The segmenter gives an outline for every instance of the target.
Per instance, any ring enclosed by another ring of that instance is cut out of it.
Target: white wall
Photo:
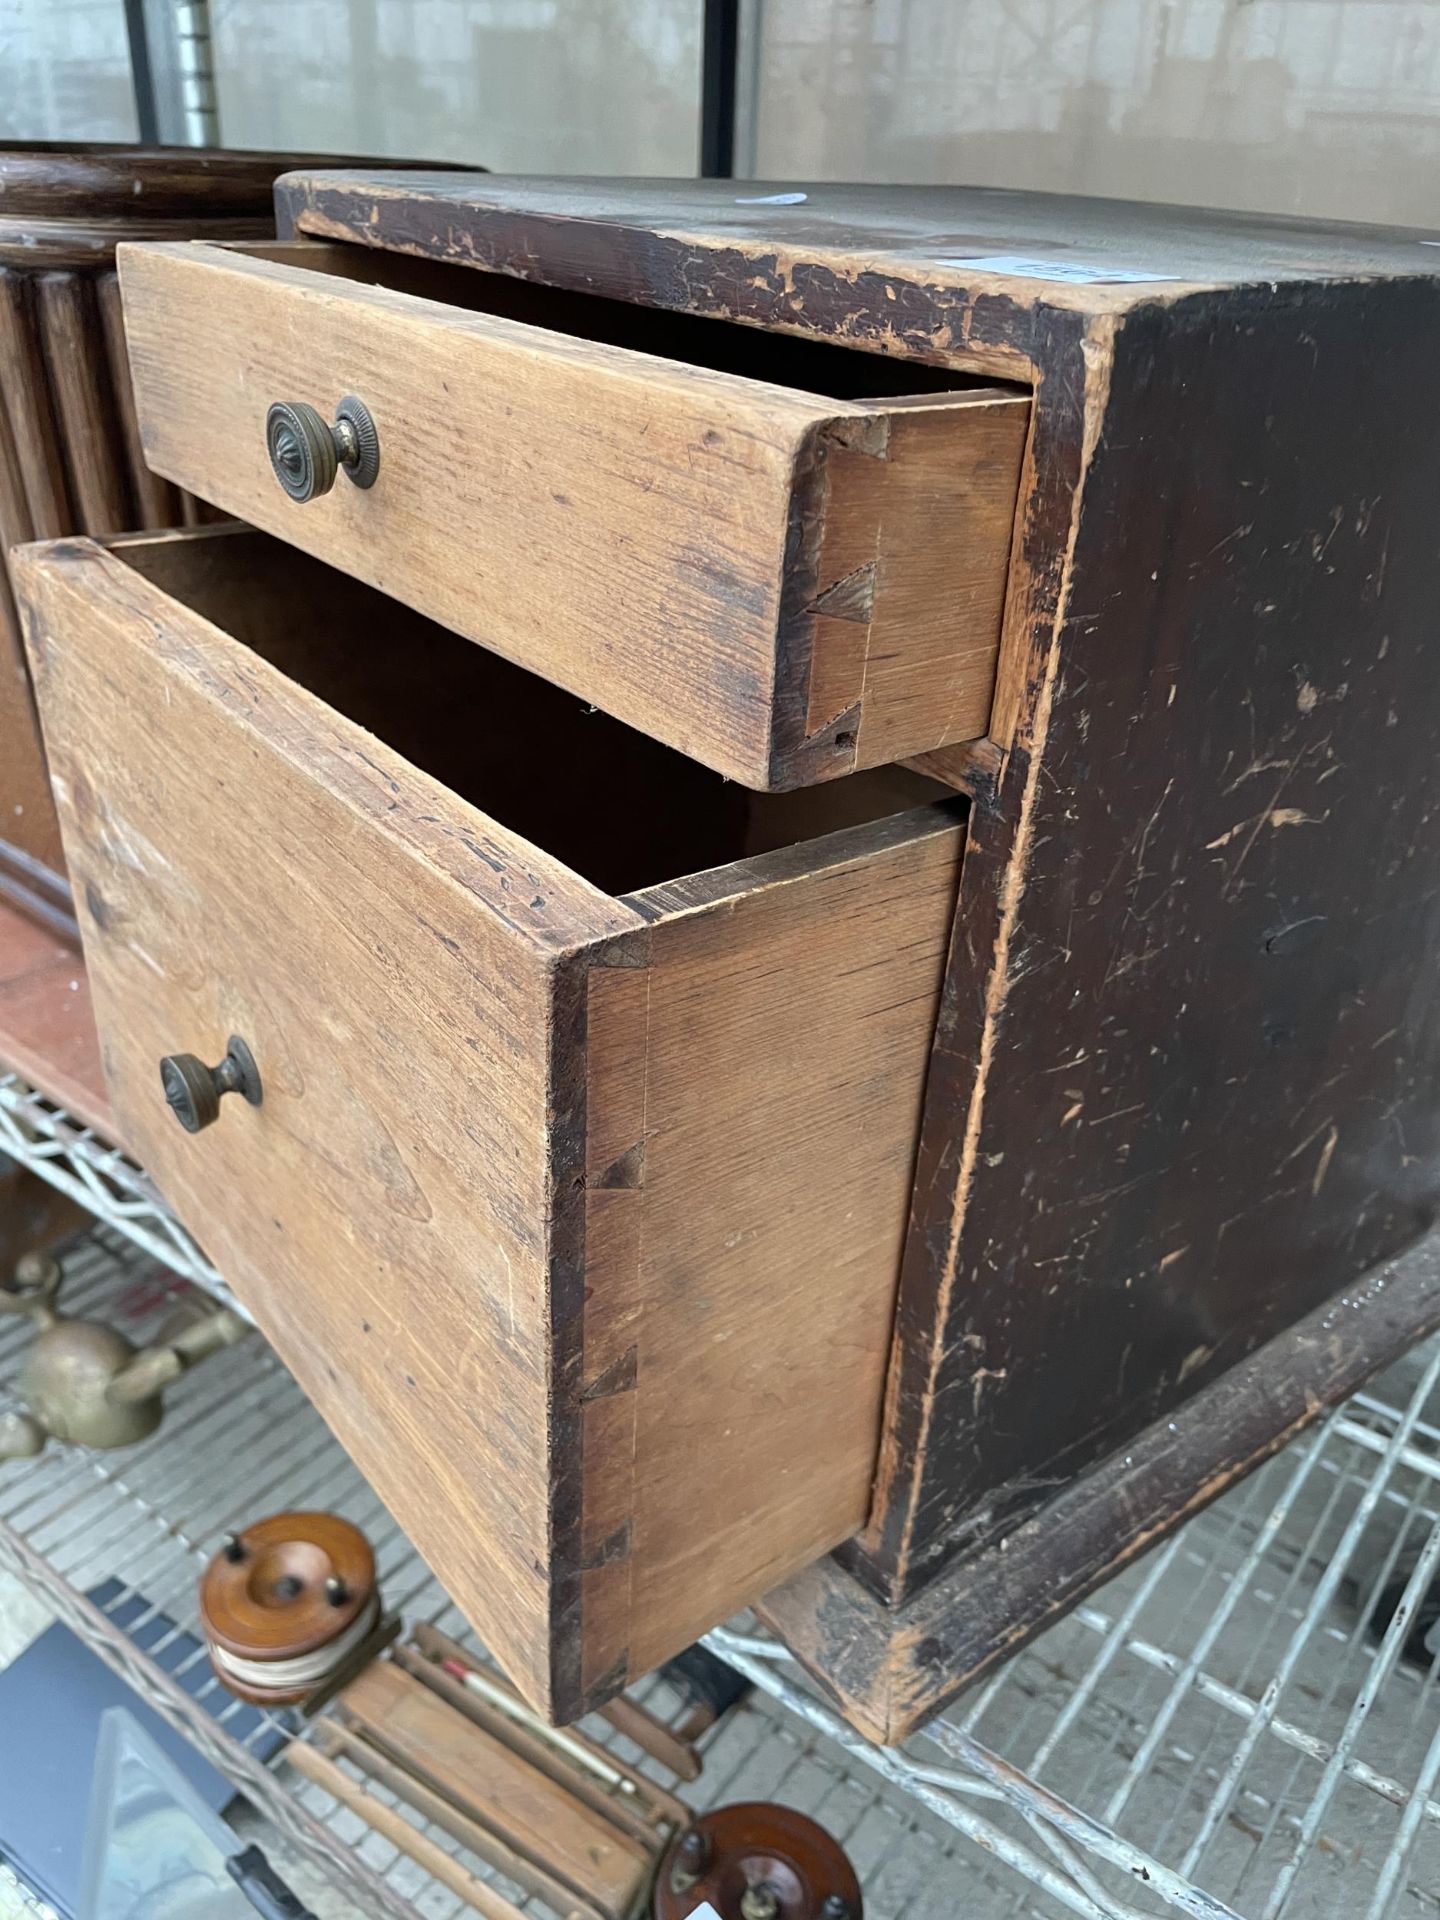
[[[136,125],[122,0],[0,0],[0,139],[51,140],[134,140]]]
[[[1440,226],[1440,0],[748,0],[755,96],[740,168],[764,177],[971,181]],[[222,135],[227,144],[472,160],[508,171],[692,174],[697,164],[700,0],[212,0]],[[0,0],[0,138],[132,138],[135,133],[121,0]]]
[[[700,0],[283,0],[210,0],[221,126],[226,144],[473,161],[502,171],[694,174],[698,149]]]
[[[1440,5],[1433,0],[758,0],[758,90],[750,170],[761,177],[934,181],[1029,187],[1440,227]]]

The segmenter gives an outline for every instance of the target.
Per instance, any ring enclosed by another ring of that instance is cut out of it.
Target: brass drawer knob
[[[378,474],[380,455],[378,433],[368,408],[356,397],[348,394],[337,406],[334,424],[327,425],[320,413],[308,403],[276,401],[267,411],[266,442],[272,467],[282,487],[293,500],[303,503],[327,493],[333,487],[338,470],[343,467],[349,479],[360,488],[372,487]]]
[[[238,1091],[251,1105],[259,1106],[263,1097],[259,1072],[248,1045],[237,1036],[230,1036],[225,1057],[213,1069],[193,1054],[183,1053],[163,1057],[160,1064],[162,1087],[167,1101],[182,1127],[195,1134],[218,1119],[221,1096]]]

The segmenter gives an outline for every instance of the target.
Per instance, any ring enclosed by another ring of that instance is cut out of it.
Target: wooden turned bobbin
[[[262,1519],[240,1533],[229,1535],[202,1575],[199,1594],[200,1618],[213,1668],[224,1686],[239,1697],[257,1706],[320,1704],[392,1635],[395,1623],[383,1617],[373,1553],[363,1534],[347,1520],[330,1513],[287,1511]]]
[[[814,1821],[792,1809],[775,1803],[755,1802],[722,1807],[699,1816],[691,1827],[675,1838],[660,1864],[653,1894],[652,1920],[679,1920],[695,1911],[696,1902],[709,1902],[722,1920],[863,1920],[863,1896],[854,1868],[837,1842]]]

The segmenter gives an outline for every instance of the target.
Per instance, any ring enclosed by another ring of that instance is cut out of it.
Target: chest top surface
[[[1108,313],[1198,288],[1435,276],[1440,270],[1440,237],[1423,231],[986,188],[642,179],[572,179],[339,169],[290,173],[276,187],[281,226],[668,305],[683,288],[704,286],[707,305],[725,304],[726,274],[737,312],[750,303],[755,279],[826,270],[849,277],[867,268],[936,293],[1003,293],[1013,301]]]

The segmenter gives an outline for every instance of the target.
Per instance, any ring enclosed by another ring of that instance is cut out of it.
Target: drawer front
[[[75,884],[108,1084],[123,1137],[233,1284],[285,1362],[455,1594],[487,1596],[484,1631],[520,1685],[547,1697],[552,1535],[548,1475],[551,1333],[547,1312],[551,1190],[549,1048],[557,988],[543,935],[490,908],[488,879],[514,878],[524,902],[544,891],[565,932],[623,928],[627,915],[582,901],[564,873],[536,875],[522,850],[370,741],[102,552],[76,545],[76,560],[44,571],[32,625],[32,656]],[[162,1094],[159,1061],[184,1051],[218,1063],[233,1033],[248,1043],[262,1077],[261,1105],[227,1097],[214,1124],[193,1138],[178,1126]]]
[[[1029,397],[996,389],[929,394],[907,400],[841,401],[440,303],[348,276],[415,271],[393,256],[300,244],[253,254],[211,245],[122,249],[128,345],[146,456],[157,471],[573,691],[649,734],[756,789],[807,784],[985,734],[990,711]],[[272,402],[306,403],[328,421],[352,393],[371,411],[380,451],[373,485],[352,485],[343,468],[327,493],[301,503],[289,498],[270,468],[265,425]],[[473,296],[489,277],[454,269],[453,286]]]
[[[323,629],[326,571],[255,533],[205,529],[189,535],[26,550],[19,574],[112,1097],[122,1132],[527,1697],[561,1719],[606,1696],[858,1529],[868,1508],[921,1094],[958,874],[962,829],[943,806],[906,813],[617,899],[468,803],[213,623],[227,595],[333,661],[344,643]],[[214,1066],[234,1034],[248,1047],[261,1083],[258,1105],[233,1091],[198,1135],[182,1130],[163,1093],[160,1060],[186,1051]],[[267,555],[321,577],[300,599],[263,578]],[[367,593],[340,580],[342,618]],[[470,663],[487,657],[442,635]]]

